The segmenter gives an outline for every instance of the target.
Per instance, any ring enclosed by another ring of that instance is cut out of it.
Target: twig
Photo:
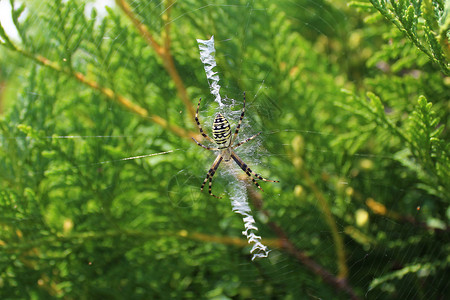
[[[51,235],[25,242],[23,241],[11,243],[8,240],[0,244],[5,253],[22,253],[43,245],[68,242],[79,243],[83,243],[87,240],[105,240],[106,238],[127,237],[136,240],[136,237],[147,239],[153,239],[166,238],[171,236],[177,238],[181,238],[204,242],[209,242],[240,247],[248,247],[248,242],[244,239],[235,237],[217,236],[184,230],[176,232],[172,231],[167,231],[153,232],[134,230],[108,230],[98,232],[94,231],[80,232],[69,234],[63,234]],[[351,298],[355,300],[359,299],[354,292],[345,279],[340,279],[336,277],[317,263],[302,251],[298,250],[288,238],[284,231],[275,223],[271,221],[269,224],[277,234],[279,236],[278,240],[265,240],[264,243],[284,250],[292,255],[326,282],[340,290],[346,292]],[[251,198],[256,202],[261,202],[261,196],[256,192],[249,189]],[[264,214],[268,215],[267,211],[261,210]]]
[[[295,168],[301,177],[306,181],[307,185],[312,191],[314,195],[318,202],[327,223],[331,231],[337,256],[338,266],[339,271],[337,277],[343,279],[347,278],[348,274],[348,269],[346,261],[345,250],[343,239],[339,233],[338,229],[330,208],[323,194],[312,179],[310,175],[307,171],[303,166],[302,153],[302,144],[303,144],[301,135],[294,138],[292,145],[292,150],[293,164]]]
[[[109,99],[116,101],[134,113],[142,117],[150,120],[164,128],[169,130],[181,137],[189,139],[193,136],[198,137],[197,133],[190,132],[180,127],[171,124],[163,118],[154,114],[149,114],[147,110],[129,100],[125,97],[116,93],[111,89],[102,86],[95,81],[86,79],[86,78],[82,73],[76,72],[71,72],[62,68],[54,62],[40,55],[35,55],[17,47],[18,46],[12,45],[14,46],[9,48],[32,60],[57,72],[62,73],[77,80],[87,86],[100,92]]]
[[[306,170],[303,170],[302,174],[308,186],[313,192],[315,197],[318,201],[325,217],[325,219],[331,231],[335,246],[338,260],[338,267],[339,271],[338,276],[340,278],[347,278],[348,274],[348,268],[346,263],[345,250],[344,244],[341,236],[337,228],[336,223],[332,214],[329,206],[322,192],[318,188],[311,178],[309,174]]]
[[[355,300],[360,299],[344,277],[338,277],[334,275],[310,257],[303,251],[299,250],[289,238],[283,229],[276,223],[270,220],[270,213],[262,208],[263,201],[260,193],[259,193],[248,184],[248,189],[249,195],[255,207],[265,215],[269,220],[268,224],[277,235],[279,240],[279,248],[284,250],[298,260],[315,274],[321,277],[324,281],[337,289],[346,293],[350,296],[350,298]]]
[[[156,53],[162,60],[164,67],[174,82],[180,97],[190,115],[190,119],[194,122],[195,111],[187,94],[187,92],[183,82],[175,66],[170,50],[170,26],[171,25],[166,25],[163,38],[164,40],[164,46],[162,46],[156,41],[151,33],[148,29],[136,16],[129,5],[125,0],[116,0],[116,4],[120,7],[125,14],[131,21],[145,41],[154,49]],[[163,17],[164,21],[169,24],[170,22],[169,18],[172,5],[173,5],[172,1],[169,1],[168,6]]]

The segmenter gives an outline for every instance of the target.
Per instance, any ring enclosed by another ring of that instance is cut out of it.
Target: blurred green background
[[[450,6],[449,1],[193,1],[107,1],[64,1],[2,1],[10,10],[16,34],[1,19],[0,38],[0,299],[378,299],[444,299],[449,292],[450,147],[448,141],[450,78],[449,64]],[[193,117],[199,97],[203,99],[199,118],[207,133],[218,108],[210,94],[196,39],[207,39],[215,35],[216,53],[222,96],[227,97],[226,116],[235,127],[242,107],[242,95],[245,90],[248,104],[240,136],[241,140],[261,131],[261,135],[236,151],[257,173],[281,183],[260,182],[264,192],[257,190],[245,176],[236,179],[228,173],[238,166],[222,164],[213,181],[213,192],[224,197],[218,200],[199,190],[215,155],[195,145],[190,137],[201,139]],[[262,242],[272,250],[268,258],[252,261],[241,216],[232,212],[229,196],[236,180],[245,181],[249,200]],[[158,155],[128,160],[124,158],[150,154]]]

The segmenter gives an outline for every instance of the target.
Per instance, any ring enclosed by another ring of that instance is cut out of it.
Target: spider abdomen
[[[215,118],[213,122],[213,126],[212,130],[213,136],[214,141],[218,144],[219,148],[225,148],[229,146],[231,138],[231,132],[230,125],[226,118],[222,115],[219,112]]]

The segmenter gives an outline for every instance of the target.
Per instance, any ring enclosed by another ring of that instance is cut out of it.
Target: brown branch
[[[171,28],[170,15],[172,8],[172,7],[174,4],[173,0],[169,0],[167,4],[167,7],[162,16],[162,20],[163,20],[165,24],[164,29],[164,33],[163,37],[164,43],[164,48],[170,50],[171,45],[170,32]]]
[[[327,224],[331,231],[336,251],[339,272],[337,277],[344,279],[348,277],[348,269],[346,261],[344,242],[339,232],[331,210],[323,194],[312,179],[308,172],[304,169],[302,156],[304,143],[301,136],[296,136],[292,142],[292,155],[293,159],[292,161],[294,166],[297,171],[306,182],[308,186],[312,191],[319,204]]]
[[[74,72],[73,75],[78,81],[100,92],[108,98],[116,100],[123,105],[128,109],[133,112],[145,118],[149,116],[148,111],[140,106],[133,103],[125,97],[118,95],[111,89],[100,86],[96,81],[89,80],[82,74],[78,72]]]
[[[249,182],[247,182],[247,190],[254,206],[266,216],[269,220],[268,224],[279,238],[279,248],[285,251],[297,259],[300,263],[304,265],[315,274],[321,277],[323,281],[329,284],[338,290],[347,293],[353,300],[359,299],[352,287],[347,282],[346,278],[338,277],[334,275],[310,257],[303,251],[298,249],[290,239],[284,230],[276,223],[270,220],[270,215],[268,211],[262,209],[263,201],[261,194],[253,188],[251,187]]]
[[[144,39],[155,51],[157,55],[161,58],[164,67],[174,82],[179,95],[185,106],[190,116],[190,119],[194,122],[195,111],[187,94],[187,92],[183,82],[175,66],[173,58],[170,51],[170,25],[169,17],[172,5],[173,5],[172,1],[169,1],[168,6],[163,17],[163,19],[166,23],[164,38],[164,46],[161,46],[155,39],[148,29],[136,16],[129,5],[125,0],[116,0],[116,4],[120,7],[125,14],[131,21],[140,34]]]
[[[125,0],[116,0],[116,3],[128,17],[132,22],[141,35],[147,42],[155,51],[161,58],[164,58],[165,54],[165,52],[164,54],[165,49],[161,47],[144,25],[143,23],[142,23],[136,18],[129,5]]]
[[[31,241],[15,243],[3,242],[2,249],[8,253],[21,252],[38,247],[55,243],[73,241],[82,243],[86,240],[104,239],[110,237],[126,236],[135,239],[136,237],[148,239],[154,239],[165,238],[169,236],[203,242],[209,242],[240,247],[244,247],[248,246],[248,241],[242,238],[222,236],[217,236],[184,230],[176,232],[170,231],[153,232],[134,230],[110,230],[106,231],[101,231],[97,232],[93,231],[74,233],[53,235],[44,237],[43,238]],[[272,239],[263,241],[264,244],[284,250],[296,258],[308,268],[321,277],[324,281],[349,295],[351,299],[358,299],[352,288],[348,284],[346,280],[337,278],[312,259],[302,251],[298,250],[288,238],[285,232],[274,222],[270,221],[269,224],[279,237],[276,241]],[[250,188],[248,188],[250,196],[255,203],[262,203],[262,198],[258,193]],[[269,215],[267,211],[261,210],[267,216]]]
[[[76,72],[71,72],[60,67],[61,66],[43,56],[38,55],[34,55],[20,48],[14,47],[14,50],[26,57],[27,57],[42,65],[47,67],[57,72],[62,73],[69,77],[72,77],[87,86],[100,92],[105,96],[110,99],[117,102],[125,107],[132,112],[142,117],[150,120],[164,128],[169,130],[179,136],[190,140],[191,136],[198,138],[199,134],[187,131],[184,129],[175,125],[170,124],[166,119],[154,114],[149,114],[147,110],[129,100],[125,97],[116,93],[111,89],[101,86],[95,81],[87,79],[82,73]]]
[[[306,170],[303,170],[302,174],[308,186],[312,190],[315,197],[318,201],[329,227],[330,227],[336,250],[338,261],[338,267],[339,271],[338,278],[347,278],[348,274],[348,268],[346,263],[345,250],[343,239],[339,233],[338,229],[330,208],[322,192],[318,188],[311,178],[309,174]]]

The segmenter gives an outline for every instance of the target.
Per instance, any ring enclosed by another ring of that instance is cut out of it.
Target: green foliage
[[[205,1],[129,2],[137,26],[122,7],[110,7],[102,14],[80,0],[12,3],[12,17],[20,39],[11,38],[0,25],[0,74],[0,103],[9,102],[0,119],[0,299],[102,298],[113,299],[193,298],[256,299],[349,298],[349,290],[329,283],[331,276],[359,296],[382,299],[417,298],[444,298],[448,284],[450,166],[448,122],[449,67],[448,58],[449,12],[443,1],[373,1],[367,2],[327,1],[243,1],[211,3]],[[209,92],[195,39],[216,38],[216,56],[223,94],[237,100],[229,113],[231,124],[238,120],[243,90],[247,96],[246,117],[239,137],[243,139],[262,130],[261,137],[240,147],[238,153],[258,174],[281,181],[277,184],[261,183],[265,191],[254,197],[254,213],[259,233],[273,250],[268,259],[251,262],[240,217],[233,213],[225,190],[232,179],[222,165],[213,182],[216,193],[222,192],[224,199],[213,199],[198,189],[215,156],[194,145],[190,138],[198,132],[190,110],[203,97],[200,119],[207,133],[216,109]],[[301,258],[307,256],[323,269],[315,271]],[[123,159],[146,154],[158,154],[140,159]],[[296,252],[285,246],[287,238]],[[192,104],[183,102],[184,92]]]
[[[444,74],[450,75],[450,70],[448,62],[450,58],[450,53],[448,41],[450,33],[450,20],[449,7],[445,7],[444,1],[434,1],[430,0],[420,1],[408,1],[404,0],[400,1],[370,0],[373,6],[385,17],[410,39],[417,48],[428,56],[430,60],[439,65]]]
[[[338,105],[362,117],[365,122],[375,124],[389,132],[390,136],[396,139],[408,147],[402,149],[395,155],[395,159],[417,174],[419,181],[418,186],[427,190],[430,194],[435,195],[446,205],[449,199],[450,187],[448,180],[450,176],[449,170],[450,162],[449,160],[450,156],[448,144],[442,137],[444,127],[439,124],[440,119],[432,109],[432,103],[428,103],[424,96],[420,96],[418,104],[411,113],[411,115],[405,123],[404,129],[395,125],[395,121],[390,119],[386,113],[386,109],[382,103],[380,98],[370,92],[366,94],[369,101],[363,98],[353,98],[347,103],[335,103]]]
[[[371,284],[370,289],[373,289],[387,282],[389,283],[394,280],[400,280],[406,276],[412,273],[417,275],[416,276],[420,278],[428,276],[433,273],[435,273],[437,269],[443,269],[448,268],[449,261],[447,260],[443,265],[442,262],[433,263],[417,264],[409,266],[406,266],[400,270],[392,272],[387,275],[380,278],[375,279]]]

